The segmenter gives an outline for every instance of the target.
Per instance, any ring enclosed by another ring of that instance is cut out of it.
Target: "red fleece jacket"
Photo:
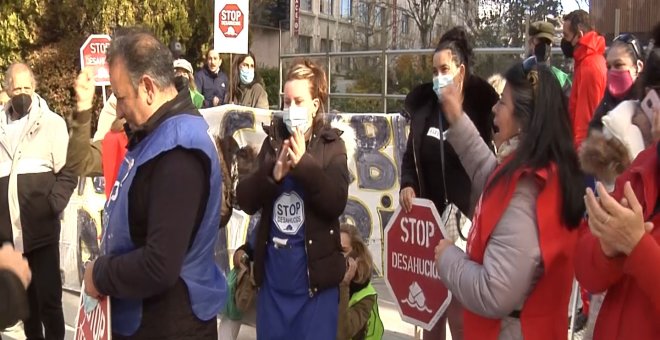
[[[569,111],[571,118],[575,145],[578,149],[582,142],[587,136],[588,130],[588,126],[595,112],[605,93],[607,77],[607,70],[606,61],[604,57],[605,46],[605,42],[604,38],[594,31],[585,34],[579,41],[574,53],[575,62],[573,84],[569,100]]]
[[[626,181],[630,181],[637,197],[643,207],[645,220],[654,222],[654,229],[643,237],[628,257],[624,256],[613,258],[606,257],[601,249],[598,239],[592,235],[585,225],[581,231],[582,234],[578,242],[575,259],[575,268],[578,281],[588,290],[594,292],[608,291],[595,326],[594,339],[604,340],[625,339],[649,340],[660,339],[660,213],[654,211],[657,204],[660,182],[660,167],[658,161],[658,145],[641,152],[628,170],[618,178],[614,195],[619,200],[623,195],[623,186]]]

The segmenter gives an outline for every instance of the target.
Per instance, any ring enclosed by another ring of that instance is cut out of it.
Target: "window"
[[[384,8],[380,6],[376,6],[375,9],[375,27],[379,27],[378,28],[382,27],[382,23],[385,10]]]
[[[312,0],[300,0],[300,9],[303,10],[312,12]]]
[[[351,70],[352,68],[352,58],[350,57],[342,57],[341,60],[342,65],[343,65],[346,70]],[[352,46],[351,43],[348,43],[342,42],[340,46],[342,52],[347,52],[352,50]]]
[[[404,34],[408,34],[409,32],[409,17],[407,14],[403,14],[401,17],[401,33]]]
[[[312,38],[313,37],[300,35],[298,38],[298,53],[310,53],[311,51]]]
[[[320,0],[320,12],[327,15],[331,16],[333,15],[334,1],[335,0]]]
[[[358,16],[358,20],[363,23],[369,23],[369,11],[368,4],[364,3],[365,2],[360,2],[358,5],[357,11]]]
[[[322,53],[329,52],[333,52],[333,40],[321,39],[321,51]]]
[[[341,0],[341,6],[340,11],[341,17],[346,18],[350,18],[352,15],[352,0]]]

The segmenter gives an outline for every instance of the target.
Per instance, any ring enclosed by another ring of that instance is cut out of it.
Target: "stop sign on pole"
[[[248,49],[249,6],[249,1],[241,0],[215,0],[214,25],[214,50],[223,53],[233,53],[246,54]]]
[[[408,214],[399,206],[390,220],[385,230],[386,235],[385,246],[386,261],[385,272],[386,282],[391,294],[396,300],[399,311],[403,320],[429,330],[433,327],[447,308],[451,300],[451,293],[444,286],[440,280],[438,271],[436,266],[434,249],[445,233],[440,217],[432,201],[424,199],[414,199],[412,211]]]
[[[219,14],[219,28],[222,33],[225,37],[233,38],[238,36],[242,31],[244,27],[244,16],[242,12],[239,7],[235,4],[226,4],[221,10]]]
[[[109,35],[95,34],[89,36],[80,49],[81,70],[88,66],[93,67],[94,71],[95,85],[98,86],[110,85],[109,70],[106,61],[106,52],[109,45],[110,45],[111,39]]]

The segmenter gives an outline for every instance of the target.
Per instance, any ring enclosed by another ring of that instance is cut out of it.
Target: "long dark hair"
[[[501,180],[509,180],[516,170],[525,167],[536,170],[548,167],[552,162],[557,166],[562,196],[562,221],[571,229],[577,228],[583,216],[585,209],[583,197],[585,190],[584,176],[580,168],[577,155],[573,143],[572,129],[569,119],[567,102],[560,85],[548,66],[541,64],[534,65],[527,72],[519,62],[505,73],[506,85],[510,88],[514,104],[514,119],[520,124],[522,131],[522,139],[512,159],[494,176],[491,186]]]
[[[253,81],[249,85],[253,84],[260,81],[257,75],[257,61],[254,55],[251,51],[248,51],[248,54],[240,55],[236,56],[236,57],[231,68],[232,76],[231,86],[232,94],[233,98],[230,98],[230,100],[238,99],[238,91],[240,83],[240,66],[247,57],[251,57],[255,64],[255,75]]]

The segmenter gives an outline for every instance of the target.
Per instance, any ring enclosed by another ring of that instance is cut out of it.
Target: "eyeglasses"
[[[613,38],[613,42],[619,41],[629,45],[631,46],[635,54],[637,60],[641,60],[643,58],[641,50],[642,51],[640,43],[634,35],[627,33],[623,33],[625,34],[621,34],[614,39]]]
[[[530,73],[529,72],[533,70],[536,66],[538,64],[536,56],[533,56],[529,57],[523,61],[522,65],[524,73],[526,76]]]

